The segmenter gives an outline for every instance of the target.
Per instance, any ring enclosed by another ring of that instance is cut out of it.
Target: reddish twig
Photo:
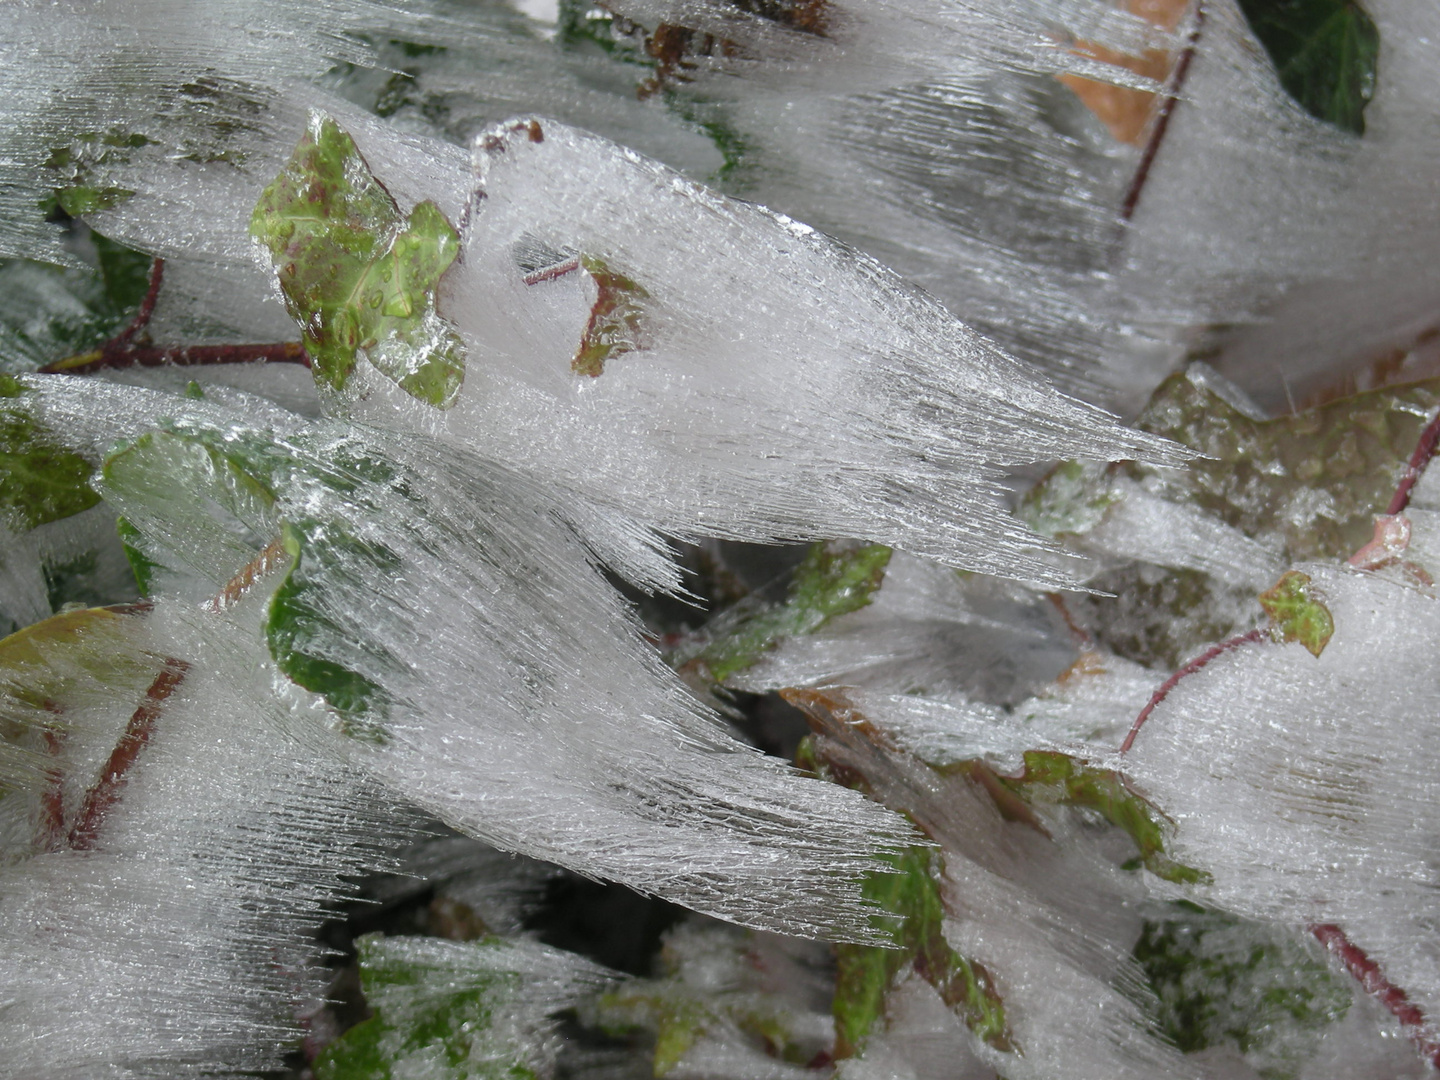
[[[40,368],[40,373],[83,375],[106,369],[121,369],[133,367],[191,366],[263,362],[297,364],[309,368],[312,360],[301,344],[296,342],[162,347],[116,344],[112,341],[95,350],[65,358]]]
[[[1165,138],[1174,111],[1187,78],[1200,37],[1205,18],[1203,3],[1197,3],[1192,27],[1164,88],[1150,133],[1130,185],[1121,204],[1119,215],[1121,222],[1129,222],[1133,216],[1159,150]]]
[[[157,257],[152,264],[146,293],[136,315],[127,327],[105,344],[102,348],[128,346],[138,332],[148,324],[154,312],[163,280],[164,260]]]
[[[282,563],[289,556],[282,537],[277,537],[268,544],[228,582],[219,593],[207,602],[206,609],[217,615],[244,597],[257,580]]]
[[[1385,513],[1391,516],[1400,514],[1407,508],[1415,486],[1433,457],[1440,442],[1440,411],[1436,412],[1422,431],[1416,447],[1407,463],[1405,471]]]
[[[1422,1055],[1436,1068],[1440,1068],[1440,1041],[1429,1028],[1423,1011],[1410,1000],[1404,990],[1396,986],[1385,977],[1378,964],[1349,939],[1342,928],[1333,924],[1315,924],[1310,927],[1312,934],[1331,954],[1337,957],[1352,977],[1360,983],[1364,990],[1381,1003],[1400,1023],[1404,1031]]]
[[[1221,655],[1244,645],[1264,640],[1269,636],[1266,628],[1256,628],[1213,645],[1203,653],[1187,663],[1169,677],[1151,697],[1135,720],[1119,750],[1122,755],[1130,750],[1139,731],[1154,710],[1168,695],[1181,680],[1199,671]]]
[[[58,360],[40,368],[39,373],[84,375],[102,370],[173,365],[191,366],[259,362],[300,364],[308,368],[312,361],[302,345],[295,342],[198,346],[171,346],[137,345],[134,340],[152,319],[163,282],[165,261],[157,257],[152,265],[146,293],[135,316],[124,329],[95,349]]]
[[[49,852],[62,850],[65,844],[64,813],[64,773],[58,766],[46,770],[46,787],[41,799],[41,815],[40,826],[42,850]],[[58,758],[65,742],[65,732],[48,729],[44,733],[45,746],[51,757]],[[56,704],[47,701],[44,705],[45,710],[57,715],[62,711]]]
[[[87,792],[68,838],[68,846],[74,850],[90,850],[94,848],[102,824],[111,807],[117,802],[131,769],[149,740],[164,703],[183,680],[190,664],[174,658],[167,658],[162,669],[148,689],[143,701],[133,714],[101,772],[99,780]]]

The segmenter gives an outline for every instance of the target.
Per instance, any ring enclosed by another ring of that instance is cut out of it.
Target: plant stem
[[[159,347],[151,346],[117,345],[112,341],[90,352],[73,355],[40,368],[40,373],[83,375],[106,369],[123,369],[131,367],[194,366],[262,362],[298,364],[310,368],[311,361],[303,346],[297,342]]]
[[[103,768],[99,780],[87,792],[68,838],[68,846],[73,850],[93,850],[106,815],[119,798],[129,772],[149,740],[164,703],[185,678],[190,664],[178,659],[167,657],[161,670],[147,690],[144,700],[132,715],[124,731]]]
[[[1310,927],[1311,932],[1322,945],[1339,960],[1365,991],[1375,998],[1393,1014],[1418,1050],[1434,1066],[1440,1069],[1440,1041],[1429,1029],[1423,1011],[1410,1000],[1404,990],[1396,986],[1385,977],[1378,964],[1349,939],[1342,928],[1334,924],[1315,924]]]
[[[1171,690],[1183,679],[1197,672],[1223,654],[1245,645],[1262,641],[1269,637],[1266,628],[1256,628],[1211,646],[1206,651],[1185,664],[1167,679],[1154,693],[1134,721],[1119,750],[1120,755],[1130,750],[1139,731],[1156,707],[1165,700]]]
[[[1166,136],[1173,113],[1179,101],[1179,96],[1187,79],[1205,20],[1204,3],[1196,3],[1192,27],[1164,88],[1150,133],[1130,185],[1121,204],[1119,217],[1122,222],[1128,222],[1132,219],[1159,150]]]
[[[289,556],[281,536],[270,541],[258,555],[241,569],[205,607],[210,613],[218,614],[244,597],[257,580],[272,570]]]
[[[156,258],[152,264],[146,293],[135,316],[127,326],[96,349],[64,358],[39,368],[39,373],[84,375],[102,370],[173,365],[190,366],[258,362],[299,364],[310,368],[311,360],[301,344],[295,342],[198,346],[173,346],[135,345],[135,339],[152,319],[164,278],[164,259]]]
[[[1398,515],[1408,507],[1413,489],[1434,456],[1440,439],[1440,411],[1436,412],[1423,430],[1386,512],[1390,516]]]

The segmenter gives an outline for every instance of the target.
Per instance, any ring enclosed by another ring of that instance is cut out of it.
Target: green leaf
[[[198,427],[173,425],[164,430],[147,433],[106,459],[101,478],[106,497],[124,516],[123,536],[138,582],[149,591],[156,567],[189,566],[219,590],[258,568],[279,539],[289,567],[267,604],[263,627],[267,646],[278,669],[296,684],[322,697],[338,716],[341,733],[381,745],[388,739],[383,723],[391,703],[381,687],[334,657],[335,642],[356,643],[361,637],[328,599],[337,579],[363,572],[388,576],[398,565],[392,552],[355,538],[347,521],[309,517],[281,518],[275,492],[314,483],[342,493],[353,492],[362,478],[385,484],[394,478],[386,463],[354,455],[348,447],[328,445],[324,451],[331,467],[316,473],[298,448],[255,432],[218,432]]]
[[[338,565],[360,559],[382,573],[394,571],[396,563],[393,555],[311,519],[285,525],[285,547],[292,560],[289,572],[270,600],[264,627],[267,645],[278,668],[296,684],[321,696],[342,718],[340,729],[347,736],[382,745],[389,741],[383,722],[390,705],[389,697],[377,684],[326,655],[326,640],[345,640],[349,635],[343,622],[326,602],[327,576]]]
[[[1019,515],[1036,533],[1052,537],[1062,534],[1084,534],[1101,522],[1107,508],[1116,501],[1109,489],[1106,466],[1094,463],[1071,461],[1057,466],[1025,495],[1019,507]]]
[[[375,1014],[323,1050],[314,1063],[316,1080],[396,1080],[421,1074],[434,1080],[537,1080],[523,1026],[516,1028],[514,1006],[523,978],[518,972],[495,969],[490,957],[505,946],[496,937],[463,944],[427,939],[418,944],[371,934],[357,940],[362,989]]]
[[[442,409],[454,404],[464,377],[464,347],[458,334],[436,311],[434,289],[459,252],[458,234],[433,202],[420,202],[406,219],[363,160],[351,138],[332,119],[316,116],[286,167],[264,191],[251,217],[250,232],[268,248],[289,312],[300,325],[317,380],[335,390],[345,387],[362,349],[372,364],[412,396]]]
[[[1275,66],[1282,87],[1312,116],[1359,136],[1365,132],[1363,111],[1375,93],[1380,33],[1358,0],[1240,0],[1241,10]]]
[[[671,658],[678,667],[698,673],[707,682],[720,683],[757,662],[763,654],[786,638],[813,633],[838,616],[859,610],[868,605],[881,585],[891,554],[890,547],[833,541],[814,545],[793,575],[787,599],[779,605],[743,601],[711,622],[704,642]]]
[[[1282,927],[1253,923],[1182,902],[1172,905],[1166,917],[1146,921],[1133,953],[1159,1004],[1158,1021],[1162,1032],[1181,1050],[1189,1054],[1227,1043],[1236,1047],[1263,1076],[1277,1080],[1293,1076],[1319,1043],[1319,1031],[1345,1017],[1351,1002],[1351,988],[1328,967],[1323,954]]]
[[[41,205],[47,210],[59,207],[72,217],[79,217],[91,213],[112,208],[133,196],[134,191],[103,183],[96,178],[97,170],[102,172],[105,166],[130,160],[130,151],[150,144],[151,140],[141,134],[115,128],[105,132],[89,132],[82,134],[67,146],[53,147],[44,167],[50,172],[54,186],[52,198]]]
[[[203,439],[177,431],[157,431],[147,433],[108,457],[102,466],[100,483],[108,501],[126,518],[121,537],[143,566],[137,566],[137,579],[148,590],[155,567],[184,563],[218,588],[246,566],[278,531],[274,493],[221,446],[209,445]],[[155,544],[144,539],[153,536],[164,540]]]
[[[579,259],[581,267],[595,282],[598,291],[579,345],[572,361],[572,371],[593,378],[603,374],[605,360],[639,349],[643,320],[643,302],[649,295],[645,289],[630,278],[611,270],[603,260],[586,254]]]
[[[1331,612],[1312,592],[1312,579],[1300,571],[1287,571],[1275,586],[1260,594],[1259,600],[1266,613],[1274,620],[1280,640],[1284,642],[1299,642],[1318,659],[1333,635],[1335,627]]]
[[[1165,853],[1169,822],[1156,808],[1130,789],[1124,778],[1118,772],[1093,767],[1063,753],[1051,751],[1028,751],[1023,754],[1024,770],[1019,778],[993,774],[981,779],[989,791],[996,784],[1031,808],[1060,805],[1092,810],[1129,835],[1138,848],[1141,863],[1153,873],[1167,881],[1186,884],[1203,883],[1210,880],[1208,873],[1177,863]],[[986,768],[980,763],[965,763],[973,768]],[[997,804],[1004,813],[1006,806],[997,798]]]
[[[963,958],[946,941],[942,928],[945,915],[940,889],[942,855],[932,848],[914,847],[893,855],[876,857],[895,871],[869,874],[862,888],[866,899],[899,918],[892,949],[846,944],[836,946],[837,978],[833,1009],[836,1026],[836,1058],[857,1055],[884,1016],[885,999],[898,973],[908,965],[934,986],[942,999],[981,1040],[1000,1051],[1014,1052],[1016,1048],[994,980],[983,964]]]
[[[147,289],[152,257],[122,246],[77,222],[71,228],[88,234],[92,244],[81,246],[81,252],[89,252],[90,265],[63,267],[22,260],[0,261],[0,370],[18,374],[96,347],[116,333],[132,318]]]
[[[836,946],[837,978],[833,1006],[836,1029],[836,1059],[859,1055],[869,1035],[883,1024],[886,997],[901,970],[913,964],[914,972],[932,984],[942,999],[978,1038],[1000,1051],[1020,1053],[1006,1019],[1004,1004],[985,965],[959,955],[942,934],[945,915],[940,883],[943,870],[943,853],[931,847],[915,846],[875,858],[882,868],[869,875],[861,886],[864,897],[880,911],[896,917],[889,925],[893,938],[893,949],[843,943]],[[807,735],[797,753],[796,766],[819,776],[866,792],[868,785],[858,774],[838,772],[816,754],[816,742]],[[786,696],[792,703],[805,707],[806,702]]]
[[[25,389],[11,375],[0,375],[0,520],[15,533],[24,532],[46,523],[72,516],[97,504],[101,498],[88,484],[95,469],[84,458],[62,447],[28,412]]]

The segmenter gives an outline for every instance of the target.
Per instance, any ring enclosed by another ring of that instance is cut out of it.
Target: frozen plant
[[[613,0],[600,4],[436,1],[19,3],[7,8],[0,207],[0,619],[0,1076],[166,1077],[279,1069],[335,1080],[360,1077],[1287,1079],[1424,1076],[1440,1063],[1432,742],[1437,545],[1434,214],[1434,10],[1416,0]],[[384,908],[320,929],[357,892]],[[629,912],[607,921],[564,888]]]

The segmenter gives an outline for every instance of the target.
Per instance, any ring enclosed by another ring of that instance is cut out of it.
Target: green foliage
[[[94,468],[84,458],[63,448],[36,420],[27,408],[28,399],[22,385],[10,375],[0,375],[0,520],[13,532],[23,532],[43,524],[71,516],[97,504],[100,498],[88,485]]]
[[[1292,415],[1255,420],[1182,373],[1163,382],[1136,423],[1141,429],[1164,435],[1203,454],[1181,470],[1151,471],[1135,468],[1136,475],[1159,483],[1167,497],[1208,510],[1249,537],[1272,537],[1282,542],[1287,562],[1346,558],[1373,537],[1374,515],[1386,507],[1427,419],[1440,405],[1440,379],[1361,393]]]
[[[1030,807],[1053,805],[1069,806],[1094,811],[1111,824],[1125,831],[1137,845],[1141,864],[1161,878],[1172,882],[1190,884],[1209,881],[1209,874],[1175,862],[1165,852],[1169,824],[1160,812],[1132,790],[1117,772],[1088,765],[1060,752],[1048,751],[1028,751],[1023,754],[1024,769],[1020,777],[995,776],[998,785]]]
[[[346,1032],[319,1055],[313,1067],[317,1080],[396,1080],[422,1074],[435,1080],[537,1080],[519,1033],[503,1021],[521,981],[517,973],[490,968],[485,957],[501,944],[494,937],[471,943],[441,943],[447,954],[444,963],[427,962],[430,958],[380,935],[368,935],[357,940],[362,988],[375,1015]],[[462,966],[467,955],[476,961],[471,968]]]
[[[42,204],[42,210],[51,211],[57,206],[73,218],[114,207],[132,196],[133,191],[105,184],[96,178],[96,172],[107,165],[128,159],[129,151],[148,145],[152,141],[143,134],[115,129],[104,132],[84,132],[67,146],[53,147],[44,167],[50,171],[54,194]]]
[[[356,538],[343,521],[281,516],[276,493],[297,483],[317,483],[349,494],[363,478],[385,482],[391,474],[383,463],[355,457],[335,447],[330,471],[307,470],[306,457],[296,448],[256,433],[221,433],[194,426],[173,426],[145,434],[108,457],[101,472],[106,497],[125,515],[120,533],[141,588],[149,592],[157,568],[187,566],[219,590],[218,597],[234,602],[270,567],[288,563],[286,574],[270,598],[263,627],[267,645],[278,669],[298,685],[322,696],[340,718],[339,730],[352,737],[383,743],[386,737],[382,723],[389,701],[374,682],[330,657],[325,643],[355,638],[325,598],[336,575],[354,573],[358,562],[379,574],[393,573],[397,560],[391,552]]]
[[[708,1035],[727,1042],[738,1032],[767,1056],[802,1066],[830,1047],[815,1037],[813,1014],[805,1014],[793,997],[765,986],[766,957],[755,952],[750,932],[718,923],[682,924],[668,934],[661,955],[663,973],[659,978],[630,980],[584,1005],[581,1021],[613,1037],[631,1038],[644,1032],[654,1038],[652,1073],[658,1078],[669,1074],[698,1042]]]
[[[1358,0],[1240,0],[1240,7],[1255,34],[1274,63],[1281,85],[1310,115],[1356,135],[1364,135],[1364,109],[1375,93],[1379,44],[1379,31]]]
[[[816,632],[834,618],[867,607],[880,586],[892,551],[882,544],[860,545],[834,541],[813,545],[803,562],[795,570],[786,600],[778,605],[744,601],[712,622],[705,641],[695,649],[678,653],[672,660],[682,668],[700,673],[707,681],[718,683],[756,663],[762,655],[786,638]]]
[[[1260,604],[1273,620],[1281,640],[1287,642],[1297,641],[1318,658],[1333,635],[1335,627],[1330,610],[1312,593],[1310,576],[1297,571],[1286,572],[1276,585],[1259,596]]]
[[[318,381],[336,390],[343,388],[356,366],[358,350],[363,350],[371,363],[413,397],[443,409],[455,403],[463,378],[465,353],[459,335],[435,311],[435,288],[458,253],[458,234],[432,201],[417,203],[406,220],[385,188],[373,177],[350,136],[329,118],[316,118],[285,168],[265,190],[251,218],[251,233],[268,248],[289,311],[299,324]]]
[[[1099,524],[1107,510],[1116,500],[1109,490],[1107,466],[1087,462],[1069,461],[1056,466],[1044,479],[1029,490],[1021,501],[1019,515],[1031,529],[1042,535],[1054,537],[1063,534],[1084,534]]]
[[[1351,1002],[1351,990],[1327,965],[1322,955],[1282,928],[1247,922],[1180,901],[1172,906],[1166,918],[1147,921],[1133,953],[1159,1003],[1158,1023],[1167,1037],[1187,1053],[1229,1043],[1240,1050],[1263,1076],[1277,1080],[1294,1076],[1322,1029],[1344,1017]]]
[[[344,640],[348,633],[326,602],[327,575],[357,557],[382,572],[395,570],[397,561],[391,553],[310,518],[285,525],[284,542],[292,567],[270,600],[264,630],[267,646],[278,668],[296,684],[321,696],[341,717],[340,731],[352,737],[382,745],[389,740],[382,722],[390,704],[386,693],[371,680],[326,655],[325,640]]]
[[[883,1019],[885,998],[899,973],[908,966],[933,985],[943,1000],[980,1039],[998,1050],[1017,1051],[1006,1020],[1004,1005],[985,966],[960,956],[943,937],[944,908],[940,888],[943,855],[931,848],[916,846],[880,859],[895,871],[870,874],[863,885],[865,898],[899,919],[894,931],[894,949],[845,944],[836,947],[837,977],[834,1005],[837,1059],[856,1055]]]

